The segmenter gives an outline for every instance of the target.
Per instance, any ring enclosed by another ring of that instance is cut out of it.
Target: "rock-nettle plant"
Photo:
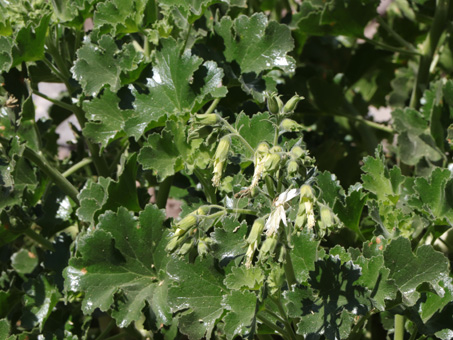
[[[231,339],[238,338],[279,339],[453,339],[453,290],[449,260],[452,256],[450,231],[453,221],[452,131],[453,101],[451,25],[453,8],[448,0],[395,1],[384,9],[378,1],[208,0],[185,1],[123,0],[0,0],[0,221],[0,339]],[[56,128],[74,113],[78,121],[68,158],[59,159]],[[392,125],[379,124],[367,115],[370,106],[391,106]],[[42,82],[64,83],[66,91],[58,97],[42,94],[37,85]],[[33,94],[52,102],[48,117],[36,120]],[[180,217],[167,219],[164,209],[169,196],[181,201]],[[386,149],[379,145],[386,138]]]

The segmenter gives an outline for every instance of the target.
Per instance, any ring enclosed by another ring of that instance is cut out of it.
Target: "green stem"
[[[253,156],[255,152],[255,151],[250,145],[239,133],[234,127],[229,124],[226,120],[219,116],[219,118],[223,125],[231,132],[233,136],[237,137],[250,152],[252,155]]]
[[[226,208],[225,211],[229,213],[240,214],[250,215],[255,216],[257,215],[257,212],[253,210],[247,209],[242,209]]]
[[[449,5],[450,0],[438,0],[431,28],[423,44],[422,55],[420,58],[419,66],[416,80],[414,85],[410,102],[410,108],[418,108],[420,104],[420,99],[424,90],[428,88],[429,83],[430,67],[441,36],[446,27]]]
[[[34,163],[45,173],[51,178],[59,188],[79,205],[79,202],[77,197],[79,193],[77,189],[59,172],[53,167],[49,165],[46,159],[40,154],[26,147],[23,153],[24,157],[28,159]]]
[[[266,175],[264,179],[265,181],[266,186],[268,191],[268,193],[273,199],[276,195],[275,194],[274,188],[274,184],[271,177],[267,175]]]
[[[215,204],[217,203],[217,199],[216,195],[215,190],[210,181],[206,178],[201,170],[195,167],[194,172],[194,173],[197,178],[200,182],[202,186],[208,203]]]
[[[391,35],[403,46],[407,48],[408,50],[413,52],[415,53],[419,53],[415,47],[410,43],[400,36],[397,32],[393,30],[393,28],[389,25],[387,23],[382,17],[378,16],[377,18],[377,22]]]
[[[210,114],[214,111],[221,99],[222,98],[216,98],[211,104],[205,113],[206,114]]]
[[[287,339],[291,339],[290,338],[286,331],[274,324],[263,316],[259,314],[257,316],[258,321],[259,320],[268,327],[285,338]]]
[[[130,339],[128,334],[124,333],[120,333],[105,339],[106,340],[114,340],[127,338],[131,340],[133,339]]]
[[[173,182],[174,176],[170,176],[166,178],[159,185],[159,189],[157,193],[156,202],[157,207],[160,209],[165,209],[167,202],[170,190]]]
[[[115,320],[113,319],[111,319],[109,323],[105,329],[102,332],[95,340],[102,340],[106,338],[106,337],[111,331],[115,326]]]
[[[62,175],[64,177],[68,177],[79,170],[87,165],[91,164],[93,162],[91,158],[84,158],[79,162],[75,164],[64,172]]]
[[[283,322],[289,334],[291,339],[294,340],[298,339],[297,338],[296,334],[295,334],[289,321],[286,314],[286,311],[285,311],[280,299],[275,299],[271,297],[269,298],[276,304],[280,314],[283,319]]]
[[[271,335],[267,334],[256,334],[256,336],[257,336],[259,340],[273,340],[273,337]]]
[[[69,111],[73,112],[78,108],[74,105],[68,104],[56,99],[51,98],[48,96],[42,93],[37,90],[33,90],[33,94],[34,94],[60,107]]]
[[[359,339],[361,338],[359,332],[362,331],[365,323],[370,317],[370,316],[374,314],[374,309],[372,309],[365,315],[361,316],[357,323],[354,326],[349,336],[349,339],[352,340]]]
[[[405,320],[403,315],[396,314],[394,318],[394,340],[404,340],[404,328]]]
[[[421,52],[408,50],[401,48],[395,47],[367,38],[363,36],[363,37],[360,38],[364,40],[367,42],[376,46],[377,48],[385,50],[392,52],[394,52],[411,55],[412,56],[419,56]]]
[[[68,82],[67,81],[67,77],[66,79],[63,74],[46,58],[44,57],[42,60],[46,66],[48,66],[51,71],[55,73],[56,76],[64,83]]]
[[[290,249],[287,249],[286,254],[286,258],[284,264],[284,268],[285,274],[288,284],[289,288],[290,287],[298,282],[297,281],[295,277],[295,274],[291,258],[290,253]]]
[[[24,232],[24,234],[39,244],[45,249],[52,251],[56,251],[55,250],[52,243],[49,240],[37,233],[33,230],[29,228],[27,228]]]

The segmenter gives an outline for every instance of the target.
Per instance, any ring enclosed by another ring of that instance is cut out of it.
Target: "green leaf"
[[[254,115],[250,118],[245,113],[241,113],[237,116],[236,121],[235,127],[239,132],[242,137],[246,140],[253,149],[256,149],[259,143],[264,142],[273,143],[275,131],[273,124],[270,122],[269,117],[270,119],[269,113],[265,112],[266,113],[259,113]],[[233,139],[238,150],[237,152],[245,154],[249,157],[253,157],[248,149],[244,148],[242,144]]]
[[[12,51],[13,59],[12,67],[19,65],[23,62],[40,60],[44,58],[44,49],[45,41],[51,15],[47,14],[41,18],[41,20],[36,28],[31,22],[26,26],[21,28],[17,33]]]
[[[127,33],[134,33],[139,31],[144,15],[144,11],[146,7],[146,1],[142,0],[107,0],[109,1],[102,2],[97,5],[93,20],[95,28],[100,28],[103,33],[111,31],[112,35],[115,35]]]
[[[24,309],[21,321],[21,326],[27,329],[31,329],[38,325],[41,332],[45,323],[53,311],[54,308],[57,304],[61,296],[56,286],[52,284],[43,276],[40,276],[36,279],[25,282],[24,287],[25,294],[23,297],[24,305]]]
[[[138,165],[137,162],[137,154],[130,155],[117,182],[113,181],[109,178],[99,177],[97,184],[91,180],[88,180],[84,188],[79,194],[80,206],[77,212],[77,216],[82,220],[94,224],[101,213],[107,210],[111,210],[115,211],[120,207],[124,207],[132,211],[140,211],[141,209],[138,201],[138,197],[135,183]]]
[[[0,71],[9,71],[9,70],[12,65],[13,61],[12,54],[12,49],[13,43],[11,38],[3,36],[0,36]]]
[[[316,182],[318,186],[322,191],[321,198],[326,203],[332,208],[334,207],[336,201],[339,196],[343,194],[344,191],[341,186],[335,175],[327,171],[322,171],[324,172],[320,172],[316,178]]]
[[[118,91],[122,84],[120,76],[121,72],[131,71],[137,68],[138,61],[140,60],[141,56],[134,48],[132,44],[125,44],[120,51],[113,38],[108,35],[103,35],[99,40],[98,45],[88,41],[77,51],[77,58],[71,71],[75,79],[79,81],[85,94],[95,97],[104,86],[109,85],[112,92]]]
[[[224,2],[228,2],[230,1],[214,0],[187,0],[183,1],[175,0],[159,0],[159,5],[165,8],[165,6],[176,7],[187,20],[188,20],[189,24],[192,24],[199,18],[203,15],[207,8],[213,4]]]
[[[423,202],[425,208],[434,218],[442,220],[446,219],[449,224],[453,225],[453,209],[451,197],[451,190],[453,187],[453,180],[451,177],[451,173],[448,169],[436,168],[431,174],[429,180],[422,177],[416,178],[415,183],[415,188],[421,201]]]
[[[95,230],[88,232],[79,239],[78,256],[71,259],[65,271],[65,286],[67,290],[84,292],[84,298],[82,304],[82,309],[85,314],[90,314],[97,308],[103,311],[111,311],[112,316],[120,327],[125,327],[140,318],[143,307],[147,301],[157,316],[159,311],[168,316],[168,308],[162,305],[162,299],[156,295],[163,294],[159,287],[158,276],[153,264],[161,260],[162,253],[158,246],[163,240],[162,230],[165,217],[162,211],[152,205],[148,205],[137,220],[134,215],[121,206],[116,213],[110,211],[101,216]]]
[[[363,209],[367,201],[368,196],[360,190],[351,190],[344,200],[344,203],[340,200],[337,201],[335,205],[334,210],[341,222],[348,228],[359,234],[361,233],[359,226],[362,214]],[[353,189],[353,187],[350,188]]]
[[[156,53],[152,78],[147,78],[149,94],[140,94],[136,91],[132,91],[135,97],[134,108],[138,113],[135,118],[130,121],[131,126],[137,125],[137,129],[141,132],[134,135],[137,140],[147,128],[155,126],[163,126],[166,118],[173,115],[181,116],[191,112],[197,112],[205,104],[215,98],[220,98],[225,96],[227,92],[226,88],[222,84],[223,72],[214,61],[204,61],[200,58],[191,54],[190,49],[180,54],[181,44],[172,39],[164,39],[162,43],[162,49]]]
[[[439,291],[438,286],[438,282],[444,278],[449,268],[448,261],[442,253],[436,251],[429,245],[423,245],[418,248],[415,254],[412,253],[410,241],[404,237],[400,237],[391,241],[387,246],[384,252],[385,265],[390,271],[389,279],[393,279],[403,297],[403,301],[409,306],[414,305],[420,295],[416,290],[419,285],[425,282],[430,283],[433,287]]]
[[[219,260],[222,265],[226,265],[224,261],[228,262],[237,257],[245,254],[247,244],[244,238],[247,232],[247,224],[245,221],[239,222],[233,217],[226,217],[223,221],[216,226],[214,231],[209,235],[215,243],[213,246],[214,256]]]
[[[85,102],[83,106],[86,113],[87,122],[83,130],[83,134],[95,142],[100,143],[102,147],[106,147],[111,142],[116,139],[125,136],[133,136],[139,134],[136,130],[136,126],[132,126],[128,122],[136,113],[132,110],[121,110],[119,107],[120,98],[108,89],[107,88],[101,98],[95,98],[91,101]]]
[[[441,296],[432,292],[426,292],[426,299],[421,303],[420,308],[420,316],[423,322],[425,323],[432,317],[437,313],[439,313],[445,306],[453,301],[453,287],[451,278],[447,278],[439,282],[439,284],[443,291],[443,296]]]
[[[23,275],[32,273],[35,268],[38,264],[39,260],[35,249],[28,250],[23,248],[11,256],[11,265],[18,273]]]
[[[315,263],[318,259],[318,247],[320,242],[315,240],[313,235],[308,232],[302,232],[298,235],[294,236],[292,240],[294,247],[290,254],[297,281],[300,283],[306,283],[309,277],[309,272],[315,270]]]
[[[223,38],[225,47],[224,55],[228,62],[236,61],[239,65],[242,73],[255,72],[257,75],[263,71],[278,68],[288,72],[293,72],[295,67],[295,62],[293,58],[286,55],[294,48],[294,43],[289,28],[274,21],[269,21],[264,13],[256,13],[249,17],[242,15],[233,21],[230,17],[224,16],[215,26],[215,32]]]
[[[244,265],[239,267],[233,267],[230,274],[225,277],[224,283],[227,288],[235,290],[247,289],[254,290],[258,290],[264,283],[264,274],[260,267],[256,267],[246,268]]]
[[[224,329],[227,339],[231,340],[238,336],[245,338],[250,335],[253,331],[255,321],[255,317],[257,298],[255,294],[251,292],[246,292],[232,291],[229,295],[225,295],[222,301],[224,308],[229,311],[223,319],[225,323]]]
[[[173,285],[169,289],[169,304],[173,313],[189,309],[179,317],[179,323],[180,331],[191,339],[210,338],[215,325],[222,315],[224,310],[222,302],[225,289],[222,283],[223,277],[214,266],[212,258],[208,257],[205,259],[196,258],[194,265],[183,260],[173,259],[167,264],[167,272],[173,281]]]
[[[369,1],[353,0],[347,1],[337,0],[333,0],[326,2],[321,2],[314,0],[303,2],[298,14],[293,18],[293,22],[297,25],[298,29],[305,34],[312,35],[340,35],[358,37],[363,37],[364,30],[369,21],[377,15],[376,9],[379,3],[378,1]]]

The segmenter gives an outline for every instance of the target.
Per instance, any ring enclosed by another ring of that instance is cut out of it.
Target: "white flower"
[[[295,197],[299,195],[299,189],[290,189],[292,190],[287,190],[279,195],[278,197],[274,202],[275,210],[272,211],[265,225],[266,233],[267,237],[277,233],[281,221],[287,227],[286,215],[285,206],[284,208],[285,203],[291,200]]]

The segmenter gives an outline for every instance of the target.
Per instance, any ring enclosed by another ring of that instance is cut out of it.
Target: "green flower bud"
[[[299,169],[299,165],[297,161],[293,160],[290,160],[287,165],[287,169],[288,173],[292,175],[297,173]]]
[[[277,238],[275,237],[270,236],[264,241],[262,245],[258,256],[258,260],[261,261],[267,256],[265,255],[271,254],[273,253],[275,249],[278,242],[277,243]]]
[[[188,215],[183,218],[183,219],[176,223],[176,227],[184,231],[186,231],[196,224],[197,222],[197,218],[195,215],[191,214]]]
[[[193,121],[198,124],[203,125],[214,125],[220,122],[220,119],[218,115],[216,114],[195,114],[193,117]]]
[[[257,241],[261,239],[262,232],[264,228],[265,224],[265,223],[264,219],[260,218],[259,218],[254,221],[254,222],[249,235],[247,239],[247,242],[250,244]]]
[[[216,150],[216,152],[214,158],[215,162],[224,162],[227,158],[229,150],[231,144],[231,140],[229,136],[224,136],[220,141]]]
[[[283,152],[283,148],[281,146],[275,145],[277,146],[273,146],[270,150],[270,153],[279,153]]]
[[[209,238],[206,237],[198,240],[197,249],[199,256],[203,257],[204,256],[208,253],[209,249],[209,244],[213,243],[211,242],[213,241]]]
[[[280,126],[281,129],[285,131],[292,132],[297,132],[305,129],[304,126],[303,126],[299,124],[295,121],[287,118],[283,120]]]
[[[179,238],[178,236],[175,236],[171,237],[168,243],[165,248],[167,252],[172,252],[178,246],[179,242]]]
[[[182,245],[178,252],[179,255],[186,255],[191,249],[193,245],[193,240],[190,240]]]
[[[300,100],[304,99],[304,97],[296,95],[295,95],[284,105],[283,110],[283,114],[285,114],[292,113],[295,109],[297,105]]]
[[[299,146],[295,146],[291,149],[290,153],[292,158],[297,159],[301,157],[305,154],[305,151]]]
[[[327,228],[331,227],[334,223],[334,218],[333,214],[328,206],[322,205],[320,207],[320,220],[321,228]]]
[[[267,143],[263,142],[259,144],[255,152],[255,160],[258,156],[259,157],[261,158],[269,153],[269,147]]]
[[[281,158],[279,154],[275,153],[271,154],[270,153],[266,159],[264,167],[266,172],[271,172],[276,170],[279,169]]]
[[[279,97],[279,96],[273,93],[267,97],[267,106],[270,113],[275,114],[279,114],[281,111],[283,104],[283,103]]]
[[[200,216],[204,216],[205,215],[209,212],[210,208],[207,206],[203,206],[199,207],[196,211],[196,214]]]
[[[305,197],[312,199],[314,199],[314,192],[311,186],[307,184],[304,184],[300,189],[300,194],[301,200]]]

